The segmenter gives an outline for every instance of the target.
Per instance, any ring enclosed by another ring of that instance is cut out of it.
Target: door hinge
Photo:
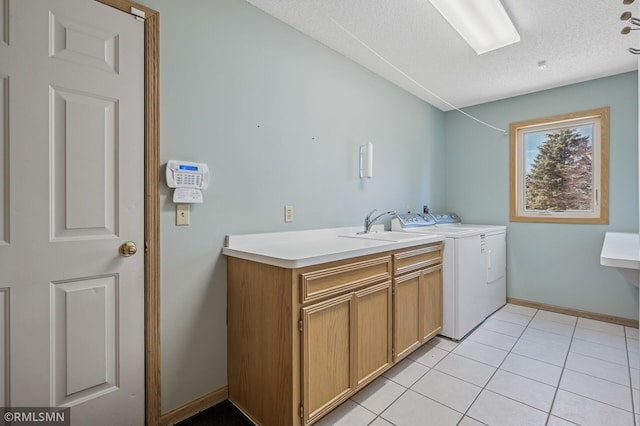
[[[298,324],[298,328],[299,332],[302,332],[303,330],[303,323],[302,319],[299,319]]]
[[[149,244],[149,242],[147,241],[145,241],[145,250],[144,250],[146,254],[148,252]]]
[[[130,9],[130,13],[138,20],[140,21],[144,21],[146,15],[144,11],[136,8],[135,7],[131,7]]]
[[[298,413],[300,418],[303,418],[304,416],[304,408],[302,404],[300,404],[299,407]]]

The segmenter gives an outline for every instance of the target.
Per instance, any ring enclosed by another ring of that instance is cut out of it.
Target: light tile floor
[[[638,329],[515,305],[507,304],[464,339],[457,343],[437,336],[369,385],[320,421],[317,425],[372,426],[485,425],[498,426],[549,425],[640,426],[640,347]]]

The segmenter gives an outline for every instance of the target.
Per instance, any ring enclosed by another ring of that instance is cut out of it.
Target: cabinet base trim
[[[507,297],[507,303],[529,307],[569,315],[606,322],[622,325],[635,328],[639,328],[639,321],[627,318],[581,310],[563,307],[542,303],[536,302],[515,298]]]

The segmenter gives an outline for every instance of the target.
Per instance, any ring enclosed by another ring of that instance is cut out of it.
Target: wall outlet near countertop
[[[284,212],[284,219],[285,223],[292,223],[294,219],[293,220],[294,216],[293,206],[289,205],[285,205]]]

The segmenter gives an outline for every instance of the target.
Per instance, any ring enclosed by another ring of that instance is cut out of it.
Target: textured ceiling
[[[487,102],[638,69],[638,58],[626,50],[630,47],[640,48],[639,30],[623,37],[619,32],[627,23],[620,21],[620,15],[628,9],[640,17],[638,2],[630,6],[623,5],[621,0],[501,0],[521,36],[521,42],[478,56],[449,25],[428,0],[245,0],[250,3],[444,111]],[[546,60],[547,68],[541,71],[537,64]]]

